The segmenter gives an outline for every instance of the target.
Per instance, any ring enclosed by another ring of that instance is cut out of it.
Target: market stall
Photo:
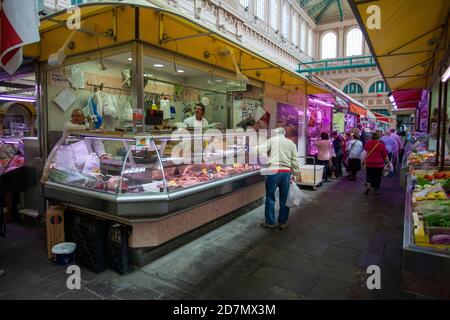
[[[358,114],[350,113],[352,112],[347,112],[344,118],[345,132],[348,132],[354,128],[356,128],[360,123],[360,118]]]
[[[35,76],[36,64],[30,59],[25,59],[22,65],[13,76],[0,69],[0,86],[3,93],[0,97],[0,119],[1,159],[1,181],[2,185],[1,202],[6,208],[6,213],[7,220],[17,219],[19,213],[37,217],[45,212],[44,201],[40,195],[39,177],[43,166],[38,142],[37,113],[35,92],[36,88]]]
[[[301,137],[305,122],[306,95],[327,92],[289,70],[237,44],[227,35],[212,30],[186,18],[174,8],[154,6],[145,1],[112,1],[80,5],[83,30],[71,32],[54,20],[68,18],[63,11],[41,21],[41,42],[27,47],[25,53],[40,61],[40,74],[42,117],[41,127],[47,129],[43,134],[42,148],[49,154],[42,180],[45,198],[54,204],[61,203],[72,212],[121,224],[130,228],[129,245],[133,253],[133,263],[142,265],[164,251],[153,249],[179,242],[179,237],[232,213],[240,214],[260,203],[264,193],[263,177],[259,173],[259,162],[249,162],[249,133],[275,127],[280,119],[291,127],[291,138]],[[50,63],[52,53],[56,52],[68,36],[74,42],[61,64]],[[80,114],[80,108],[87,120],[80,122],[88,131],[65,130],[74,124],[71,114]],[[193,114],[202,111],[200,134],[196,136],[189,124],[197,119]],[[283,104],[293,108],[296,118],[292,119],[290,110],[278,113]],[[239,127],[239,133],[224,132]],[[173,154],[180,147],[185,151]],[[188,149],[193,158],[187,156]]]
[[[316,95],[313,97],[308,97],[308,107],[307,112],[308,116],[307,129],[308,144],[307,142],[308,150],[308,155],[317,156],[317,149],[314,144],[316,141],[320,140],[320,134],[324,132],[330,135],[332,129],[333,109],[333,105],[331,101],[334,101],[333,97],[326,95],[323,97]]]
[[[0,189],[2,208],[6,205],[7,209],[7,220],[11,221],[15,208],[15,203],[17,203],[17,192],[23,191],[24,187],[25,175],[24,165],[25,160],[24,155],[24,144],[22,139],[9,137],[0,137]]]

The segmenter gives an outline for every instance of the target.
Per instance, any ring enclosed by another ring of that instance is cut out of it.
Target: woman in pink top
[[[366,187],[365,194],[367,195],[370,191],[371,188],[374,188],[375,194],[379,194],[380,185],[383,171],[386,162],[389,163],[389,159],[388,152],[386,148],[385,144],[380,141],[379,133],[376,132],[372,134],[372,140],[368,141],[365,146],[366,156],[364,161],[366,168]]]
[[[329,135],[325,132],[321,132],[321,140],[315,142],[315,145],[318,150],[317,161],[318,159],[317,163],[324,166],[323,177],[323,178],[327,183],[328,179],[328,172],[329,164],[332,154],[333,150],[332,145],[329,139]]]

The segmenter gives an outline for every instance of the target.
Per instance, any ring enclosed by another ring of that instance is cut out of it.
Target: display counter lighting
[[[14,96],[0,95],[0,100],[3,100],[15,102],[35,102],[36,100],[36,98],[32,97],[22,97]]]
[[[448,66],[442,77],[441,81],[443,82],[447,82],[450,77],[450,66]]]

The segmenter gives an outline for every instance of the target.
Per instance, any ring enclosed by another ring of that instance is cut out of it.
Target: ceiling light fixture
[[[130,58],[128,58],[129,61],[133,61],[132,60],[131,56]]]
[[[36,98],[32,97],[24,97],[16,96],[0,95],[0,100],[3,100],[15,102],[35,102],[36,100]]]
[[[152,66],[159,68],[161,68],[165,66],[162,64],[155,64]]]
[[[178,69],[177,72],[180,73],[184,73],[184,70],[180,69]]]

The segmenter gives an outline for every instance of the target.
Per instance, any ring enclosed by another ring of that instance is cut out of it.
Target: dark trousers
[[[351,177],[352,178],[356,178],[357,172],[361,170],[361,160],[356,158],[352,158],[354,159],[349,159],[348,164],[349,169]]]
[[[319,165],[323,165],[324,166],[323,175],[323,180],[327,181],[328,179],[328,172],[329,160],[317,160],[317,164]]]
[[[334,170],[336,177],[343,175],[342,164],[343,157],[343,153],[342,152],[338,152],[337,154],[336,152],[336,157],[333,158],[333,164]]]
[[[378,189],[380,188],[381,180],[382,178],[383,168],[366,167],[366,182],[370,184],[373,188]]]
[[[289,208],[285,206],[289,190],[291,172],[280,172],[278,173],[266,176],[266,191],[265,214],[265,220],[267,224],[274,225],[275,223],[275,202],[276,204],[275,193],[276,189],[279,188],[280,212],[279,210],[278,224],[284,224],[287,222],[289,214]]]

